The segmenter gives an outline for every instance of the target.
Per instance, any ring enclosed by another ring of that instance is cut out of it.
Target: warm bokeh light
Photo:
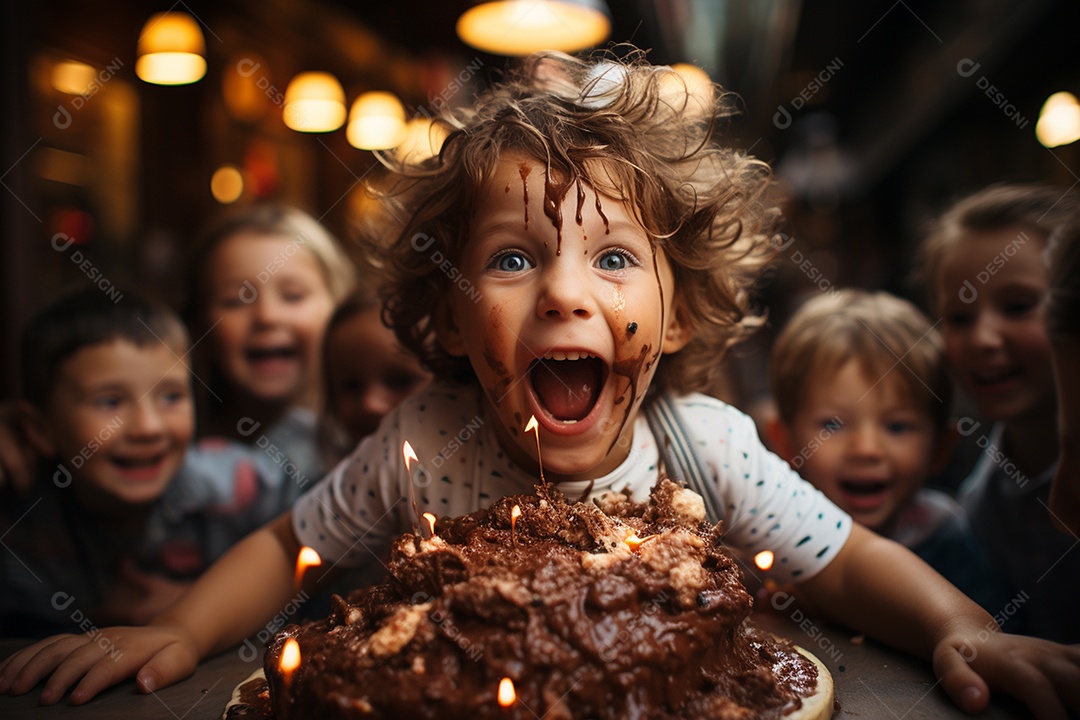
[[[754,562],[757,567],[762,570],[769,570],[772,566],[774,562],[774,553],[768,550],[764,550],[754,555]]]
[[[1072,143],[1080,139],[1080,101],[1071,93],[1062,91],[1052,94],[1043,105],[1035,129],[1038,140],[1047,148],[1051,148]]]
[[[686,108],[688,112],[703,114],[710,112],[714,101],[714,95],[715,89],[710,77],[704,70],[696,66],[685,63],[674,64],[671,69],[675,71],[683,82],[679,84],[675,78],[665,84],[665,91],[670,92],[674,86],[678,85],[677,91],[680,96],[676,100],[676,108],[682,104],[682,95],[686,95],[687,103]]]
[[[611,30],[610,17],[605,4],[600,0],[497,0],[490,2],[482,2],[465,11],[458,20],[456,27],[457,34],[466,43],[480,50],[500,55],[524,56],[540,50],[558,50],[570,52],[595,46],[607,38]]]
[[[234,165],[227,164],[221,166],[213,173],[210,184],[212,194],[216,201],[222,204],[229,204],[235,202],[242,196],[244,189],[244,180],[241,171]]]
[[[406,139],[406,123],[404,106],[392,92],[372,91],[360,95],[354,102],[350,111],[346,135],[349,143],[354,147],[364,150],[383,150],[397,147]]]
[[[497,695],[497,701],[501,707],[508,707],[516,701],[516,692],[512,681],[509,677],[505,677],[500,680]]]
[[[138,77],[148,83],[167,85],[189,84],[200,80],[206,73],[205,44],[202,32],[197,22],[190,15],[180,12],[163,12],[151,16],[143,27],[138,43],[138,58],[135,69]]]
[[[404,162],[419,163],[438,154],[448,133],[445,127],[426,118],[415,118],[406,124],[404,140],[395,149],[396,156]]]
[[[54,89],[65,94],[78,95],[84,94],[95,78],[96,70],[91,66],[81,62],[70,60],[56,63],[53,67],[50,80]]]
[[[302,72],[291,80],[285,92],[283,117],[286,125],[293,130],[312,133],[329,132],[339,128],[344,124],[346,117],[345,96],[341,84],[332,74],[325,72]]]

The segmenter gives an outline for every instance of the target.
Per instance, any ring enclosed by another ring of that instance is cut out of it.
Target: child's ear
[[[794,456],[793,445],[791,437],[787,428],[778,417],[771,417],[766,421],[765,428],[768,443],[773,451],[782,459],[789,463]]]
[[[16,408],[18,422],[29,443],[37,453],[44,457],[52,457],[58,452],[53,439],[53,434],[47,419],[42,411],[27,401],[18,401]]]
[[[453,317],[453,311],[449,303],[443,303],[436,308],[434,314],[434,322],[437,340],[442,348],[450,355],[463,358],[467,353],[460,329]]]
[[[680,298],[675,302],[672,316],[665,331],[662,349],[664,354],[674,353],[686,346],[693,338],[693,333],[684,301]]]
[[[938,475],[944,470],[952,456],[958,442],[959,434],[955,422],[951,418],[944,428],[938,433],[928,469],[930,477]]]

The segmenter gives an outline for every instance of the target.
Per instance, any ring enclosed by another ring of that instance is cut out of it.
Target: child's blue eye
[[[891,434],[902,434],[910,431],[914,429],[914,425],[911,422],[895,421],[893,422],[886,423],[886,430]]]
[[[532,264],[521,252],[509,251],[498,256],[493,260],[492,265],[495,269],[503,272],[514,273],[521,272],[531,268]]]
[[[599,259],[597,264],[600,269],[609,272],[613,272],[622,270],[633,264],[633,259],[626,251],[611,250],[604,253]]]
[[[176,405],[186,400],[188,396],[188,392],[178,391],[173,391],[165,394],[163,398],[164,402],[168,405]]]
[[[93,401],[93,405],[96,407],[110,410],[118,408],[122,402],[121,398],[110,396],[108,397],[103,397],[97,398]]]
[[[840,430],[843,426],[843,421],[836,417],[823,420],[821,424],[822,429],[831,433]]]

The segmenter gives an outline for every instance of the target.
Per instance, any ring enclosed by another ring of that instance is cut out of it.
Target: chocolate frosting
[[[570,503],[550,485],[539,485],[535,495],[503,498],[487,510],[452,519],[439,519],[434,539],[405,534],[395,542],[388,561],[389,579],[381,585],[352,592],[347,600],[335,595],[328,619],[283,629],[269,645],[264,661],[274,715],[279,720],[339,718],[428,718],[472,720],[543,717],[551,720],[779,717],[798,708],[817,686],[817,668],[790,646],[756,629],[747,619],[753,604],[734,561],[721,544],[722,527],[705,524],[701,497],[667,480],[660,480],[648,503],[635,503],[623,494],[609,494],[596,503]],[[302,661],[287,682],[277,667],[286,639],[298,640]],[[500,707],[495,696],[502,677],[513,680],[518,700],[508,708]],[[645,540],[633,550],[626,541],[630,534]],[[522,510],[512,531],[511,510],[515,504]]]

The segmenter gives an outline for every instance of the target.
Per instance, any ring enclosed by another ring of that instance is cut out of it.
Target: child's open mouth
[[[272,368],[281,363],[292,361],[297,358],[298,353],[295,347],[291,346],[274,346],[276,347],[254,348],[245,349],[244,354],[247,361],[253,366],[257,368]]]
[[[865,511],[873,510],[886,500],[890,486],[889,481],[849,480],[840,480],[839,487],[846,499],[847,504],[854,510]]]
[[[130,479],[155,479],[159,473],[165,460],[167,453],[162,452],[146,456],[119,456],[113,455],[109,458],[112,464],[124,475]]]
[[[575,423],[586,418],[595,406],[600,395],[607,370],[606,363],[598,357],[578,352],[562,352],[554,351],[533,362],[529,372],[530,383],[538,401],[551,418],[566,424]]]

